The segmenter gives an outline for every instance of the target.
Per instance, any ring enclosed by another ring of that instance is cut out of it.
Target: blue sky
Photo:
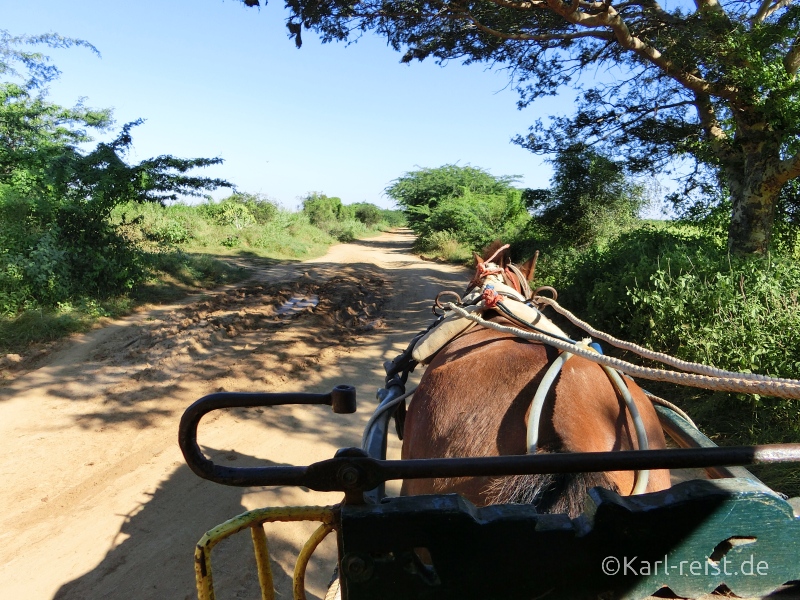
[[[516,110],[517,94],[508,87],[508,74],[489,71],[482,65],[464,66],[453,61],[443,68],[432,62],[404,65],[383,39],[368,34],[355,44],[322,44],[307,31],[300,51],[287,36],[282,2],[275,0],[264,9],[248,9],[236,0],[137,0],[129,3],[92,0],[0,0],[2,27],[14,34],[58,33],[92,42],[102,54],[100,58],[85,49],[45,50],[64,74],[51,87],[50,100],[70,106],[83,96],[88,107],[113,107],[118,126],[141,117],[147,122],[134,130],[134,161],[165,153],[186,157],[222,157],[224,165],[203,170],[206,175],[228,179],[243,191],[266,194],[293,209],[307,192],[316,191],[341,197],[345,203],[364,201],[390,206],[382,191],[394,179],[418,167],[434,167],[450,163],[482,167],[497,175],[520,175],[522,186],[547,187],[552,170],[541,158],[509,142],[513,135],[525,132],[536,119],[558,112],[571,112],[569,95],[536,103],[523,111]]]

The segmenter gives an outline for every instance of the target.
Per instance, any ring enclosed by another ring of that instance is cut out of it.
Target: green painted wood
[[[714,442],[693,426],[677,413],[669,408],[661,405],[654,405],[662,427],[667,435],[683,448],[697,448],[718,447]],[[706,469],[710,476],[714,478],[726,478],[730,477],[745,478],[760,482],[752,473],[745,468],[740,466],[728,467],[720,466]]]
[[[723,479],[687,482],[657,495],[623,498],[599,489],[591,491],[592,502],[587,508],[587,516],[594,520],[596,532],[602,531],[615,546],[615,554],[625,550],[631,569],[639,575],[634,586],[618,598],[638,600],[665,586],[681,597],[695,597],[709,593],[723,584],[740,597],[763,596],[789,581],[800,580],[800,520],[795,515],[790,504],[762,484],[748,479]],[[644,550],[632,560],[630,551],[638,548],[640,535],[649,535],[654,546],[670,545],[662,554]],[[661,524],[643,517],[652,513]],[[622,531],[608,531],[609,524]]]
[[[689,481],[659,493],[624,498],[599,487],[589,492],[585,513],[573,521],[564,515],[538,515],[527,505],[508,505],[477,508],[456,495],[395,498],[378,505],[342,506],[339,542],[344,600],[392,599],[527,600],[540,597],[564,599],[591,598],[641,600],[667,585],[680,596],[698,598],[724,584],[741,597],[761,597],[787,582],[800,579],[800,522],[787,502],[763,485],[746,479]],[[414,552],[424,547],[432,558],[432,567],[423,565]]]

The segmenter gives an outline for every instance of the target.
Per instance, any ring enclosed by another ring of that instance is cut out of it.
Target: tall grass
[[[311,225],[306,215],[276,208],[269,220],[259,223],[244,204],[230,202],[208,203],[194,206],[179,204],[164,207],[156,204],[129,203],[118,207],[112,215],[113,222],[126,231],[128,238],[150,251],[172,251],[179,249],[184,252],[231,256],[245,253],[279,259],[302,259],[321,255],[336,239],[321,229]]]

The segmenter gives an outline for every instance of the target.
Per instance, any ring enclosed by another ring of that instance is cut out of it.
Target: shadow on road
[[[196,598],[193,561],[194,546],[205,531],[245,511],[243,497],[249,490],[218,485],[198,478],[183,464],[158,487],[149,500],[126,519],[116,538],[114,545],[94,569],[60,587],[53,600],[85,600],[90,598],[151,600]],[[255,598],[260,596],[251,539],[245,530],[218,544],[211,553],[215,587],[219,598]],[[282,535],[277,523],[268,530],[275,586],[287,597],[291,596],[291,566],[302,545]],[[330,569],[310,568],[308,575],[309,583],[319,590],[328,583]],[[225,461],[225,453],[211,451],[214,461]],[[283,490],[272,490],[280,495]]]

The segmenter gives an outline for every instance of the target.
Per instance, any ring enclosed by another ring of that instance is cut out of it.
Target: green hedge
[[[713,365],[723,369],[800,379],[800,267],[791,257],[737,258],[729,256],[719,236],[692,225],[672,224],[643,227],[620,236],[601,249],[596,247],[583,252],[561,248],[544,253],[538,264],[536,285],[551,284],[559,290],[559,303],[596,327],[615,336],[690,361]],[[680,403],[719,444],[739,444],[794,442],[800,441],[800,405],[798,401],[747,395],[716,393],[643,382],[646,387]],[[797,468],[775,467],[759,471],[768,483],[789,494],[800,495],[800,476]]]

